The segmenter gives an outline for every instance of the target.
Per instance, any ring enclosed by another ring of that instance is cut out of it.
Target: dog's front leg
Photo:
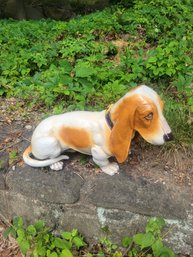
[[[107,174],[112,176],[113,175],[117,173],[118,173],[119,167],[117,163],[115,162],[110,163],[108,159],[109,157],[99,146],[95,146],[93,147],[92,147],[91,151],[93,159],[94,162],[100,167],[103,172]]]

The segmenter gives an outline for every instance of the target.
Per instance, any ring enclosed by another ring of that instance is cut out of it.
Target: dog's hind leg
[[[40,160],[51,159],[49,160],[59,157],[64,150],[68,149],[68,147],[61,147],[60,143],[59,142],[55,137],[47,136],[46,137],[34,138],[32,140],[32,154],[37,158]],[[51,164],[50,167],[51,169],[56,170],[61,170],[63,167],[63,163],[62,161],[58,161],[56,162]],[[67,159],[70,158],[66,155],[63,155],[62,154],[61,159]]]

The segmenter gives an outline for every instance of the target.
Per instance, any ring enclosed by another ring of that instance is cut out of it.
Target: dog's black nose
[[[174,137],[172,133],[171,131],[170,133],[166,134],[164,134],[163,139],[164,137],[164,141],[167,141],[165,142],[170,141],[174,139]]]

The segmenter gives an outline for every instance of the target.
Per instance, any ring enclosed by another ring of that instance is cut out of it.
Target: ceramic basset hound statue
[[[60,170],[64,167],[62,160],[68,159],[68,155],[60,155],[65,151],[71,149],[85,154],[92,155],[93,160],[101,169],[105,174],[113,175],[118,172],[120,166],[115,162],[109,162],[108,158],[114,156],[118,163],[123,163],[127,158],[131,142],[136,130],[148,142],[154,145],[161,145],[165,142],[174,139],[171,130],[166,120],[163,115],[163,103],[160,97],[154,90],[147,86],[141,85],[131,90],[106,111],[104,110],[100,112],[76,111],[52,116],[42,121],[36,128],[32,136],[31,145],[24,151],[23,158],[25,163],[33,167],[42,167],[49,166],[54,170]],[[35,158],[30,157],[31,152]]]

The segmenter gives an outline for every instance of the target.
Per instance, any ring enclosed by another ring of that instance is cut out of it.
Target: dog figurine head
[[[147,142],[148,142],[154,145],[161,145],[168,141],[172,140],[173,136],[170,128],[163,114],[163,109],[164,105],[163,102],[157,93],[152,89],[144,85],[135,88],[130,91],[122,98],[116,103],[112,106],[111,110],[111,114],[113,125],[112,131],[110,137],[110,147],[112,152],[116,158],[119,163],[123,162],[126,160],[130,146],[131,140],[136,130]]]

